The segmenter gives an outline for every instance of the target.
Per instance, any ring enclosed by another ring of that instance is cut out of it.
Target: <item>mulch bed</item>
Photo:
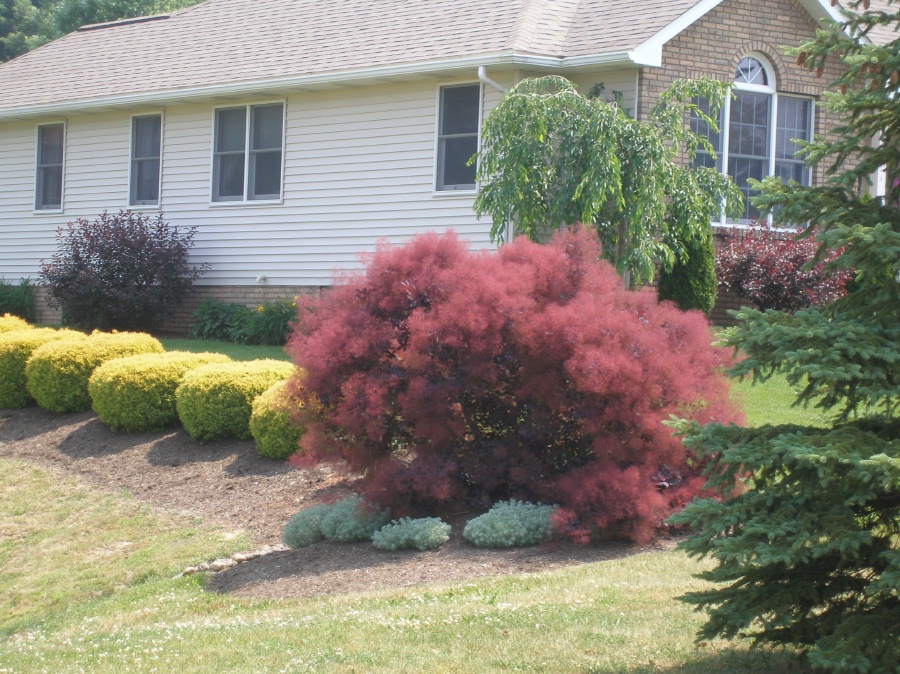
[[[246,530],[257,546],[278,544],[284,522],[301,508],[324,499],[333,499],[347,491],[346,475],[325,465],[312,470],[295,470],[282,462],[258,456],[253,441],[224,441],[204,444],[193,440],[182,430],[150,434],[120,434],[112,432],[90,412],[60,415],[33,407],[21,410],[0,410],[0,456],[17,458],[81,477],[86,483],[111,491],[125,491],[152,507],[203,519],[231,530]],[[304,549],[275,552],[210,575],[207,587],[211,591],[261,598],[310,596],[377,590],[494,575],[528,573],[614,558],[638,552],[641,548],[620,544],[580,547],[568,543],[509,550],[481,550],[465,542],[461,535],[464,522],[475,513],[454,519],[451,540],[437,551],[380,552],[370,544],[319,543]],[[671,542],[663,542],[655,547],[671,547]]]

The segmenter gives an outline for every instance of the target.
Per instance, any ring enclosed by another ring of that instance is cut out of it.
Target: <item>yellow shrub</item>
[[[16,316],[7,313],[0,317],[0,333],[31,329],[35,326],[31,325],[26,321]]]
[[[41,407],[56,412],[72,412],[90,409],[91,403],[87,388],[89,378],[95,369],[103,363],[116,358],[144,353],[162,353],[163,348],[159,341],[149,335],[141,333],[108,333],[94,332],[84,340],[50,342],[36,349],[26,365],[27,389]]]
[[[256,443],[258,454],[277,459],[285,459],[297,451],[298,443],[304,431],[290,423],[290,402],[287,398],[285,388],[288,381],[280,381],[255,398],[252,405],[252,412],[249,423],[250,432]]]
[[[93,373],[88,384],[88,390],[94,410],[102,421],[115,431],[126,432],[136,432],[162,429],[178,422],[175,404],[175,391],[187,372],[205,364],[231,362],[229,357],[216,353],[194,353],[174,351],[173,352],[145,354],[113,359],[99,366]]]
[[[287,379],[294,373],[294,365],[283,361],[269,360],[206,365],[187,373],[176,391],[176,406],[179,418],[184,427],[193,438],[203,440],[231,437],[245,439],[250,437],[249,422],[253,400],[276,382]]]
[[[71,330],[56,330],[49,328],[35,328],[0,333],[0,408],[23,408],[34,401],[26,387],[26,363],[35,349],[49,342],[67,339],[72,340],[83,340],[88,338],[83,333]]]

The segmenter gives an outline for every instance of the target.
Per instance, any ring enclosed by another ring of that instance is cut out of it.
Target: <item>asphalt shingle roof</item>
[[[695,0],[643,0],[637,21],[634,3],[615,0],[354,0],[210,0],[168,16],[84,28],[0,67],[0,110],[127,96],[147,92],[175,92],[217,85],[414,64],[468,57],[508,54],[541,56],[550,58],[619,53],[635,48],[699,1]]]

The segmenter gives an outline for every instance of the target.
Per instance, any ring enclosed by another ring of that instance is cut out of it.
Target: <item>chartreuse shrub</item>
[[[158,430],[176,423],[178,419],[175,404],[175,391],[187,372],[205,364],[231,362],[227,356],[214,353],[173,352],[145,354],[111,360],[98,367],[93,373],[88,384],[88,390],[94,410],[102,422],[115,431],[130,432]]]
[[[0,316],[0,333],[29,329],[34,327],[25,320],[17,316],[7,313]]]
[[[430,517],[417,519],[405,518],[393,521],[374,533],[372,540],[375,547],[380,550],[393,551],[404,549],[414,549],[421,550],[436,549],[449,540],[451,526],[438,518]]]
[[[371,540],[374,534],[386,524],[390,518],[390,511],[367,501],[356,494],[340,501],[330,504],[321,504],[303,509],[290,519],[283,530],[282,538],[285,544],[293,548],[304,547],[323,539],[347,543]]]
[[[291,423],[291,401],[286,394],[287,381],[279,381],[254,399],[249,424],[250,433],[255,441],[258,453],[263,456],[278,459],[286,459],[297,451],[299,441],[302,436],[302,429]]]
[[[511,500],[497,503],[486,513],[469,521],[463,531],[463,536],[477,547],[492,548],[502,548],[535,545],[549,540],[553,534],[553,526],[552,517],[557,506]]]
[[[132,355],[163,352],[163,348],[158,340],[144,333],[112,333],[94,332],[83,340],[53,341],[36,348],[26,366],[27,389],[41,407],[56,412],[70,412],[86,410],[92,405],[88,390],[88,382],[94,370],[106,361]]]
[[[80,332],[69,330],[56,330],[49,328],[36,328],[0,333],[0,408],[20,408],[29,405],[33,400],[26,387],[26,364],[35,349],[49,342],[66,339],[75,340],[83,340],[88,337]]]
[[[601,261],[597,236],[586,230],[564,231],[544,245],[521,238],[493,252],[471,253],[455,235],[423,235],[402,246],[379,248],[365,270],[317,298],[302,297],[298,323],[288,348],[297,364],[305,370],[302,394],[318,401],[295,410],[296,419],[305,429],[295,461],[299,464],[337,456],[364,475],[359,484],[362,495],[405,516],[447,514],[511,499],[560,504],[567,534],[582,541],[599,530],[633,540],[647,540],[664,517],[698,492],[703,482],[697,461],[661,422],[678,413],[704,422],[737,420],[721,370],[731,352],[711,347],[709,327],[703,315],[684,313],[668,303],[658,304],[653,293],[627,291],[609,263]]]
[[[900,14],[892,3],[884,11],[849,14],[844,25],[834,24],[795,51],[799,61],[814,72],[835,59],[843,71],[823,105],[841,121],[830,135],[801,146],[810,164],[818,163],[827,176],[824,186],[806,187],[772,178],[764,182],[754,204],[780,228],[804,227],[803,235],[817,243],[821,259],[833,258],[834,268],[855,271],[857,290],[830,304],[787,312],[743,309],[735,314],[739,324],[724,334],[725,341],[747,355],[732,371],[762,381],[777,373],[800,391],[796,403],[814,405],[831,415],[826,428],[807,425],[769,425],[747,429],[721,424],[676,423],[686,445],[709,461],[706,471],[715,496],[690,503],[673,522],[690,526],[694,533],[681,547],[692,555],[711,558],[715,564],[700,576],[714,582],[706,590],[685,594],[683,599],[709,614],[698,638],[749,636],[755,643],[795,647],[814,668],[833,672],[893,674],[900,671],[900,252],[900,181],[892,180],[883,199],[870,198],[867,187],[871,173],[882,165],[889,177],[900,176],[900,109],[897,105],[897,65],[900,60],[900,40],[881,46],[865,38],[879,30],[897,31]]]
[[[275,383],[290,378],[295,368],[288,362],[266,359],[251,361],[204,365],[187,373],[175,393],[176,407],[180,421],[191,437],[200,440],[209,440],[231,437],[246,439],[250,437],[249,423],[254,399]]]

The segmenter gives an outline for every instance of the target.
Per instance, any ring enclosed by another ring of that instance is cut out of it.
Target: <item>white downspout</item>
[[[478,66],[477,73],[478,79],[483,83],[488,85],[505,94],[507,89],[487,76],[485,66]],[[507,227],[506,238],[507,243],[514,238],[514,226],[511,222]]]
[[[486,69],[485,66],[479,66],[477,71],[478,79],[482,82],[489,85],[503,93],[507,93],[507,89],[488,77],[486,73]]]

